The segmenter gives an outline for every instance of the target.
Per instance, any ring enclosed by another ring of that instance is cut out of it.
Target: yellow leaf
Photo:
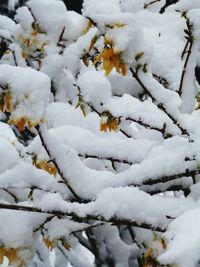
[[[121,63],[120,66],[122,75],[125,76],[126,76],[127,72],[127,71],[125,63]]]
[[[89,53],[91,51],[94,46],[95,42],[96,43],[100,36],[94,36],[91,41],[90,44],[89,49]]]
[[[21,118],[17,123],[16,125],[20,132],[24,131],[26,124],[27,120],[25,118]]]
[[[53,250],[54,249],[56,245],[56,241],[52,239],[45,237],[47,238],[43,238],[43,241],[48,249],[51,250]]]
[[[106,132],[109,127],[107,123],[102,124],[101,122],[100,127],[100,131],[105,131]]]
[[[113,131],[111,130],[115,131],[118,130],[120,122],[120,119],[116,117],[112,116],[112,114],[111,114],[107,111],[103,112],[102,114],[100,126],[100,130],[103,131],[108,131],[106,130]]]
[[[22,118],[15,118],[9,119],[8,123],[12,125],[18,126],[17,127],[20,132],[23,132],[25,129],[25,127],[28,127],[30,130],[33,126],[34,127],[40,123],[43,123],[43,119],[39,119],[41,120],[38,122],[32,121],[25,117],[20,117]]]
[[[102,59],[103,63],[102,65],[102,69],[105,70],[105,75],[108,76],[111,72],[114,67],[118,73],[122,73],[122,75],[126,75],[126,66],[124,62],[123,62],[121,58],[121,54],[119,53],[115,53],[112,47],[108,48],[107,46],[100,55],[98,55],[94,62],[94,65]]]
[[[109,128],[111,132],[111,130],[116,131],[117,130],[119,125],[118,126],[118,122],[116,118],[112,118],[114,119],[111,119],[109,123]]]
[[[10,112],[11,110],[11,101],[12,95],[10,91],[6,91],[5,96],[5,106],[4,107],[5,111]]]
[[[56,176],[58,171],[57,170],[57,169],[53,163],[48,163],[44,160],[41,160],[33,164],[37,167],[36,168],[44,170],[50,174],[54,176]]]
[[[111,61],[111,63],[107,65],[109,66],[105,68],[104,66],[103,68],[105,71],[105,75],[108,76],[112,70],[114,66],[114,65]]]
[[[20,260],[20,256],[19,255],[20,249],[18,248],[10,248],[0,247],[0,262],[2,265],[3,259],[4,256],[8,258],[9,262],[12,263],[16,262]]]
[[[63,247],[67,250],[70,250],[71,247],[70,244],[69,244],[66,242],[62,242]]]

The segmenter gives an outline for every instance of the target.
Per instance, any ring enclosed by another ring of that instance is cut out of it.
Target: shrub
[[[199,226],[200,222],[199,193],[200,132],[199,49],[200,4],[196,1],[181,0],[177,1],[84,0],[82,15],[72,11],[67,11],[64,3],[58,0],[30,0],[24,6],[17,9],[14,21],[4,16],[0,16],[1,61],[0,68],[0,198],[0,262],[4,262],[4,255],[12,266],[72,266],[77,267],[102,266],[141,266],[145,267],[168,266],[191,267],[196,265],[199,259],[200,239]]]

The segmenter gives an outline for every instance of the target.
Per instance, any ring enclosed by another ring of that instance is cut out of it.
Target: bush
[[[145,267],[168,266],[190,267],[198,265],[200,246],[200,210],[199,206],[200,188],[199,178],[200,146],[200,122],[199,57],[199,42],[200,4],[196,1],[181,0],[177,1],[84,0],[82,15],[72,11],[67,11],[64,3],[58,0],[30,0],[24,6],[17,9],[14,21],[4,16],[0,16],[1,61],[0,68],[0,200],[0,263],[7,260],[11,266],[37,266],[112,267],[141,266]]]

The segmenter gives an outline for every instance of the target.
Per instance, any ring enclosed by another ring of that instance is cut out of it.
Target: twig
[[[64,50],[66,46],[64,46],[66,45],[61,42],[67,41],[63,39],[63,36],[65,32],[66,27],[64,26],[59,37],[59,39],[57,43],[57,46],[62,48],[62,49],[59,54],[63,54],[63,48]]]
[[[99,260],[100,258],[98,247],[96,243],[96,240],[91,230],[90,232],[90,229],[86,229],[85,232],[87,236],[89,242],[92,248],[95,258],[95,260]]]
[[[63,41],[63,36],[65,32],[66,27],[64,26],[59,37],[58,45],[61,41]]]
[[[56,161],[51,154],[50,150],[49,150],[43,137],[42,132],[40,128],[40,127],[41,126],[37,127],[38,133],[39,136],[42,144],[48,155],[51,160],[52,158],[52,161],[56,168],[58,172],[58,173],[65,184],[68,188],[69,190],[78,202],[83,202],[83,200],[82,200],[71,186],[68,181],[68,180],[64,175],[60,169],[59,166]]]
[[[165,176],[155,179],[149,179],[143,182],[142,184],[145,185],[153,185],[159,183],[163,183],[174,180],[180,178],[193,176],[199,174],[200,174],[200,170],[198,169],[189,171],[188,169],[184,172],[180,173],[167,176]]]
[[[178,191],[182,191],[187,194],[191,193],[190,192],[190,189],[186,187],[184,187],[181,185],[172,185],[168,187],[163,190],[161,189],[150,190],[152,189],[145,190],[143,190],[151,195],[153,195],[163,193],[169,191],[174,191],[172,192]]]
[[[18,67],[18,65],[16,57],[15,52],[9,48],[7,49],[12,53],[14,62],[16,67],[17,65]]]
[[[136,163],[137,162],[133,162],[125,160],[121,160],[116,158],[110,157],[103,157],[95,155],[85,154],[79,154],[80,157],[88,158],[92,158],[100,160],[106,160],[119,163],[131,165]]]
[[[166,78],[165,78],[153,73],[154,74],[152,74],[155,79],[162,85],[167,89],[169,88],[169,83]]]
[[[144,5],[144,9],[148,8],[149,6],[153,4],[161,1],[162,0],[154,0],[148,3],[145,3]]]
[[[9,186],[4,186],[2,187],[1,185],[0,190],[2,190],[6,191],[12,189],[10,190],[14,189],[21,189],[25,190],[28,189],[32,191],[34,190],[38,190],[43,192],[46,193],[56,193],[59,191],[53,190],[47,190],[35,185],[28,186],[24,186],[16,187],[18,186],[13,186],[7,185]],[[62,194],[61,192],[58,193]],[[10,191],[8,192],[11,193]]]
[[[80,244],[86,248],[92,253],[93,253],[93,251],[89,242],[88,239],[84,238],[81,232],[74,234],[77,239],[79,240]],[[86,235],[87,237],[87,234]]]
[[[18,203],[19,202],[18,198],[15,194],[11,192],[7,189],[3,188],[0,189],[2,190],[12,197],[14,199],[15,203]]]
[[[164,6],[160,9],[159,13],[162,14],[164,13],[167,7],[178,2],[180,0],[166,0],[166,2]]]
[[[85,231],[89,229],[91,229],[101,226],[106,225],[103,223],[98,223],[96,224],[90,225],[81,229],[74,231],[69,233],[69,235],[73,235],[77,233]]]
[[[187,52],[188,46],[190,42],[188,38],[187,41],[181,54],[181,60],[183,60],[183,58],[186,52]]]
[[[183,68],[181,76],[180,85],[179,84],[178,94],[181,96],[183,92],[183,85],[186,72],[188,63],[190,58],[190,56],[192,52],[193,43],[192,28],[192,24],[191,26],[190,22],[188,18],[186,18],[187,32],[187,39],[188,37],[185,47],[181,56],[183,57],[186,52],[187,54]],[[186,50],[189,43],[189,47],[187,53]]]
[[[102,215],[86,215],[85,217],[81,216],[78,215],[72,212],[65,212],[57,210],[45,210],[45,211],[39,208],[35,207],[8,204],[0,203],[0,209],[4,209],[11,210],[29,212],[37,213],[48,214],[56,216],[65,217],[65,216],[70,217],[74,220],[78,222],[84,222],[90,220],[102,222],[109,223],[113,225],[124,225],[138,227],[151,230],[160,232],[164,232],[166,230],[165,227],[158,227],[144,222],[142,223],[138,223],[130,219],[125,219],[121,218],[113,217],[109,219],[104,218]]]
[[[37,20],[30,7],[28,5],[27,7],[32,16],[34,21],[37,22]]]
[[[87,103],[87,104],[91,109],[93,111],[96,113],[100,116],[101,116],[101,113],[91,104]],[[122,129],[119,129],[120,132],[128,138],[132,138],[132,136],[130,136],[127,132]]]
[[[150,124],[145,123],[140,119],[141,120],[136,120],[132,118],[127,117],[126,120],[129,120],[133,122],[137,123],[142,126],[148,129],[155,130],[161,132],[161,134],[162,134],[164,138],[169,138],[173,136],[171,134],[166,132],[166,124],[164,124],[162,129],[154,126],[148,125]]]
[[[51,221],[52,219],[56,217],[57,216],[52,215],[54,216],[50,216],[45,219],[45,221],[32,231],[34,232],[34,233],[42,229],[46,223]]]
[[[189,134],[186,129],[183,128],[178,122],[166,109],[163,104],[164,103],[159,103],[161,104],[157,104],[157,107],[165,113],[172,121],[180,130],[183,133],[181,134],[185,134],[189,136]],[[137,72],[135,72],[131,67],[130,70],[132,74],[132,75],[140,85],[143,89],[146,94],[151,98],[153,102],[157,102],[156,99],[151,93],[148,89],[143,83],[138,76]]]

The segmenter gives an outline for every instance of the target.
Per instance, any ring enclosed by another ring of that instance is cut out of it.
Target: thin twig
[[[189,135],[188,131],[179,124],[177,120],[173,117],[173,115],[168,112],[164,106],[163,103],[159,103],[161,104],[157,104],[157,107],[165,113],[172,121],[180,130],[182,133],[183,134]],[[154,103],[158,102],[156,100],[156,99],[151,93],[138,76],[137,72],[135,72],[131,67],[130,70],[132,74],[132,75],[140,85],[143,89],[146,94],[151,98]]]
[[[95,155],[85,154],[79,154],[80,157],[83,157],[87,159],[88,158],[92,158],[100,160],[108,160],[108,161],[120,163],[125,164],[132,165],[138,162],[133,162],[125,160],[121,160],[116,158],[110,157],[104,157]]]
[[[166,132],[166,124],[163,125],[163,128],[159,128],[154,126],[149,125],[151,124],[144,123],[141,119],[139,120],[134,119],[129,117],[127,117],[126,120],[129,120],[138,124],[148,129],[149,129],[161,132],[161,133],[165,139],[168,138],[172,137],[172,135],[170,133]]]
[[[161,1],[162,0],[154,0],[148,3],[145,3],[144,5],[144,9],[148,8],[149,6],[153,4]]]
[[[190,42],[188,38],[187,41],[188,42],[186,42],[183,50],[181,54],[181,60],[183,60],[184,56],[187,52],[188,46]]]
[[[83,202],[82,200],[71,186],[68,181],[68,180],[64,175],[60,168],[59,169],[59,165],[57,163],[56,159],[53,159],[53,156],[52,156],[50,151],[45,141],[41,130],[40,127],[37,127],[38,133],[39,136],[41,141],[42,145],[46,151],[49,157],[52,161],[56,168],[58,172],[58,173],[65,184],[67,186],[69,190],[78,202]]]
[[[180,173],[167,176],[160,177],[156,179],[148,179],[141,184],[146,185],[152,185],[160,183],[163,183],[175,180],[179,178],[187,177],[191,177],[195,175],[200,174],[200,170],[198,169],[193,170],[189,171],[188,169],[184,172],[182,172]]]
[[[59,39],[58,43],[61,43],[59,42],[63,41],[63,36],[65,32],[66,27],[64,26],[59,37]]]
[[[184,187],[181,185],[172,185],[168,187],[163,190],[162,191],[162,186],[161,189],[157,189],[153,190],[152,189],[144,190],[146,192],[150,194],[151,195],[153,195],[171,191],[175,192],[176,191],[181,191],[185,193],[185,194],[189,194],[190,193],[190,189],[188,187]]]
[[[7,189],[3,188],[0,188],[2,190],[12,197],[14,199],[15,203],[18,203],[19,202],[18,198],[15,194],[11,192]]]
[[[181,96],[183,92],[183,85],[186,72],[188,64],[192,51],[193,43],[192,26],[190,23],[189,19],[187,18],[186,17],[187,33],[188,33],[187,38],[188,38],[187,41],[186,45],[187,45],[188,46],[189,43],[189,46],[187,53],[186,50],[188,48],[185,46],[184,50],[182,54],[182,57],[186,52],[187,54],[183,68],[181,76],[180,83],[178,91],[178,94]]]
[[[54,216],[50,216],[45,219],[45,221],[32,231],[34,232],[34,233],[40,230],[44,227],[46,223],[51,221],[52,219],[56,217],[57,216],[52,215]]]
[[[33,12],[29,6],[27,6],[28,9],[32,16],[34,21],[37,22],[37,20],[34,14],[33,13]]]
[[[152,74],[155,79],[162,85],[167,89],[169,89],[169,83],[166,78],[165,78],[154,73]]]

